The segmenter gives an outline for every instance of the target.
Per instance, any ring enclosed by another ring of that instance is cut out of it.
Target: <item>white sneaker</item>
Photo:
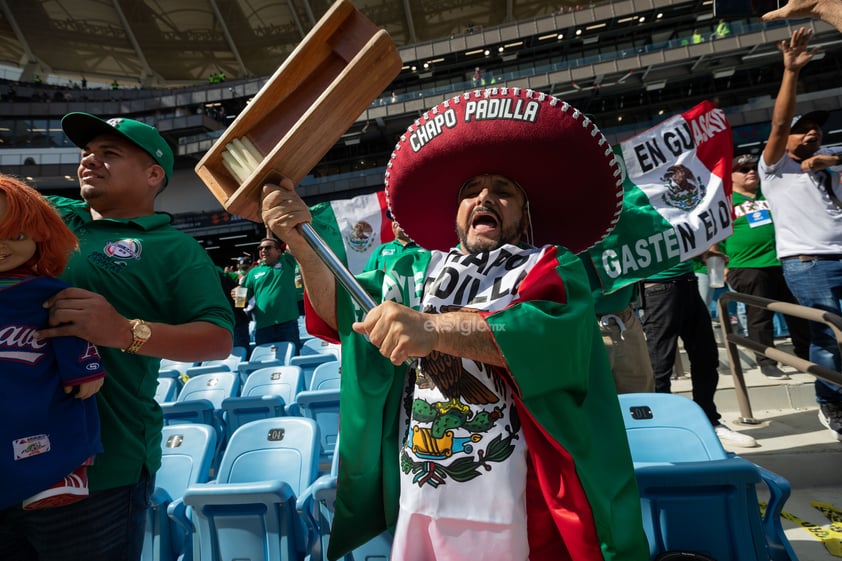
[[[728,427],[722,424],[718,424],[713,428],[723,445],[729,445],[746,448],[750,448],[759,446],[756,440],[751,436],[738,432],[732,430]]]
[[[832,432],[837,440],[842,441],[842,403],[821,403],[819,407],[818,417],[821,423]]]

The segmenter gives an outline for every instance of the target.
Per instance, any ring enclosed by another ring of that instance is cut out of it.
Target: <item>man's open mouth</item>
[[[500,220],[496,213],[490,210],[484,209],[477,209],[479,210],[474,210],[471,222],[471,226],[475,231],[482,232],[492,230],[498,228],[500,224]]]

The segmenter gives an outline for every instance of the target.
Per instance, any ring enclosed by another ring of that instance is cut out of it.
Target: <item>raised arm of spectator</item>
[[[298,226],[312,221],[312,217],[306,204],[296,192],[292,182],[285,178],[277,185],[268,184],[263,187],[262,215],[265,224],[271,231],[287,244],[289,250],[298,262],[305,288],[312,306],[324,322],[334,329],[337,329],[336,312],[336,281],[332,273],[307,242],[299,231]]]
[[[767,165],[775,164],[784,155],[790,131],[791,122],[795,112],[798,80],[801,69],[812,60],[815,51],[806,49],[813,31],[802,27],[794,31],[790,39],[782,41],[778,46],[783,55],[784,71],[778,95],[776,99],[772,117],[770,136],[763,153],[763,157]]]

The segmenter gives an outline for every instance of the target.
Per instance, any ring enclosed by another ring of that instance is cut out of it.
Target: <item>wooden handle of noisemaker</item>
[[[347,0],[337,0],[328,11],[198,163],[194,170],[227,211],[256,222],[262,222],[260,208],[260,189],[271,175],[281,175],[298,184],[315,166],[355,121],[400,72],[402,61],[389,35],[366,18]],[[244,156],[236,159],[244,165],[239,168],[231,154]]]

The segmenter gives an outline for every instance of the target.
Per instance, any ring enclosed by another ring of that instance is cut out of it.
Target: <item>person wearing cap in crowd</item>
[[[312,217],[290,181],[264,186],[263,219],[288,244],[300,265],[306,290],[308,332],[342,343],[341,432],[337,494],[328,556],[335,559],[388,529],[394,530],[392,560],[467,559],[614,561],[650,558],[625,430],[585,271],[577,255],[603,238],[615,224],[623,204],[619,165],[603,135],[583,114],[558,98],[529,90],[496,88],[460,94],[425,113],[402,135],[389,162],[385,180],[389,209],[408,235],[428,251],[405,255],[389,269],[359,274],[358,280],[379,304],[366,313],[355,306],[297,230]]]
[[[393,233],[394,239],[378,246],[370,256],[363,270],[363,271],[382,270],[386,271],[390,269],[393,263],[399,259],[405,254],[420,251],[426,251],[411,239],[393,218],[388,208],[386,214],[388,219],[392,221],[391,228]]]
[[[170,215],[155,212],[154,200],[173,176],[173,153],[155,128],[132,119],[116,118],[107,121],[86,113],[70,113],[62,118],[62,128],[69,139],[83,151],[77,172],[82,200],[49,197],[63,219],[79,239],[79,250],[74,253],[61,279],[73,286],[46,300],[52,327],[38,331],[38,337],[78,336],[96,344],[108,375],[97,397],[104,451],[88,469],[90,496],[84,500],[58,509],[4,511],[0,526],[0,559],[99,559],[135,561],[140,558],[147,509],[161,459],[162,411],[154,399],[161,357],[187,362],[226,358],[232,347],[230,307],[211,259],[194,239],[170,226]]]
[[[258,244],[259,264],[251,269],[240,284],[248,289],[247,299],[254,298],[254,304],[251,310],[255,321],[254,341],[256,345],[268,343],[289,341],[294,344],[296,349],[300,348],[300,336],[298,322],[299,313],[295,280],[295,260],[291,254],[286,251],[286,244],[273,237],[266,237]]]
[[[763,195],[757,170],[757,157],[750,154],[744,154],[734,158],[732,169],[732,197],[734,217],[732,235],[718,245],[718,249],[728,256],[727,284],[734,291],[765,298],[792,303],[798,303],[786,284],[780,262],[777,257],[775,247],[775,227],[768,203]],[[774,347],[774,312],[755,306],[746,306],[746,313],[749,338],[768,347]],[[806,320],[790,316],[785,316],[796,356],[805,359],[809,357],[809,328]],[[776,361],[761,354],[755,355],[762,374],[771,378],[789,378],[786,374],[778,368]]]
[[[822,127],[828,116],[827,112],[816,111],[795,117],[797,83],[801,70],[812,60],[814,51],[807,49],[813,31],[800,28],[792,32],[791,38],[778,44],[783,56],[784,71],[773,111],[770,135],[759,162],[760,179],[774,219],[777,255],[781,262],[786,283],[800,304],[842,315],[842,206],[839,173],[829,168],[842,164],[841,154],[822,147]],[[842,442],[842,387],[816,377],[815,389],[820,421]],[[838,372],[842,369],[838,344],[831,328],[821,322],[810,322],[810,361]]]

